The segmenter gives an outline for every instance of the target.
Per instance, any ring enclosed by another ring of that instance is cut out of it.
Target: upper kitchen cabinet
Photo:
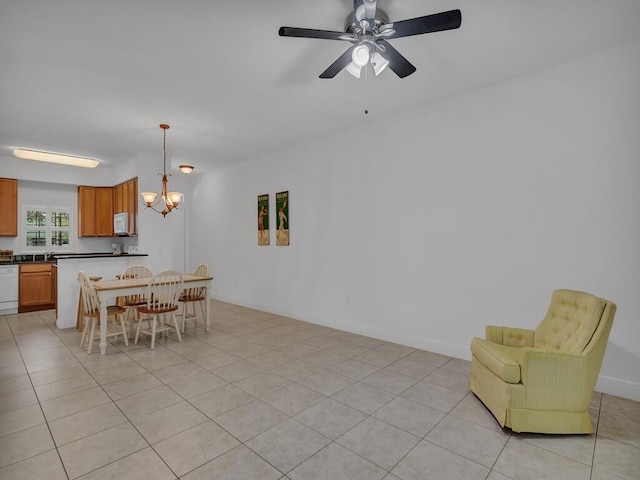
[[[137,226],[138,204],[138,182],[137,177],[126,182],[126,187],[125,192],[128,199],[127,204],[129,215],[128,214],[129,222],[129,232],[132,234],[137,234]]]
[[[84,237],[95,236],[96,229],[95,208],[95,187],[79,186],[78,189],[78,237]]]
[[[128,213],[128,233],[131,235],[137,234],[137,178],[133,178],[114,187],[114,213]]]
[[[0,178],[0,205],[2,205],[2,215],[0,215],[0,236],[11,236],[16,237],[18,234],[18,227],[17,223],[18,213],[18,183],[16,179]]]
[[[127,183],[123,184],[119,184],[114,187],[114,214],[125,212],[123,199],[124,197],[123,187]]]
[[[114,187],[102,187],[78,186],[78,233],[79,237],[110,237],[114,236],[113,227],[114,203]]]

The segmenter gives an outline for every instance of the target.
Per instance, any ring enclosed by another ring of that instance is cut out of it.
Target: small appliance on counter
[[[11,250],[0,250],[0,262],[12,262],[13,260],[13,251]]]
[[[127,253],[130,254],[138,254],[138,246],[136,245],[132,245],[128,247]]]
[[[112,248],[112,251],[113,255],[121,255],[122,253],[123,244],[119,243],[113,243],[111,244]]]

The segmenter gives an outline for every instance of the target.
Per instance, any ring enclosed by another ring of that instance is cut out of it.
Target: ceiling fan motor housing
[[[390,23],[388,15],[382,10],[378,8],[376,11],[376,15],[374,19],[369,21],[369,26],[370,30],[377,31],[381,25],[385,25]],[[347,17],[344,29],[346,33],[353,34],[358,34],[355,32],[361,31],[360,20],[357,19],[356,12],[351,12]],[[366,19],[363,20],[367,21]]]

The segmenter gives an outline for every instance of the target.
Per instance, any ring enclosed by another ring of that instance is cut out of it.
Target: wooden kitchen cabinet
[[[114,187],[114,212],[115,214],[124,212],[125,210],[123,196],[123,184],[119,184]]]
[[[128,213],[128,232],[131,236],[137,234],[137,181],[137,177],[125,182],[119,184],[114,187],[114,213]]]
[[[86,237],[95,236],[96,227],[95,210],[95,187],[79,186],[78,189],[78,237]]]
[[[137,226],[138,204],[138,182],[137,177],[126,182],[126,188],[124,189],[124,193],[127,197],[127,205],[129,216],[129,230],[130,234],[137,234]]]
[[[2,215],[0,215],[0,236],[10,236],[17,237],[18,233],[18,183],[16,179],[0,178],[0,205],[2,205]]]
[[[56,301],[56,284],[53,264],[49,263],[37,263],[35,264],[21,264],[19,268],[19,312],[24,312],[48,309],[54,308]]]
[[[79,237],[110,237],[114,236],[113,229],[114,199],[114,187],[104,187],[78,186],[78,233]]]
[[[114,191],[113,187],[96,187],[96,236],[101,237],[110,237],[114,236],[113,223],[113,201]]]

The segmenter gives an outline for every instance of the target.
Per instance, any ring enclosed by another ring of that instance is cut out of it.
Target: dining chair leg
[[[96,324],[97,322],[95,317],[91,319],[91,327],[89,339],[88,352],[89,356],[92,352],[92,349],[94,341],[95,330]]]
[[[175,314],[172,312],[171,314],[177,335],[178,339],[180,343],[182,342],[182,338],[179,327],[178,326],[178,322]]]
[[[83,316],[83,330],[80,345],[81,350],[84,346],[84,342],[88,339],[87,338],[89,331],[89,322],[88,318]]]
[[[197,311],[196,307],[195,302],[184,302],[182,312],[181,333],[184,333],[187,318],[194,318],[194,328],[197,324]],[[198,303],[200,307],[203,320],[205,318],[204,305],[203,300],[196,303]],[[189,304],[191,304],[193,311],[189,313]]]
[[[155,346],[156,335],[157,325],[157,315],[154,315],[152,326],[151,345],[151,349],[153,350]]]
[[[121,329],[125,345],[125,346],[129,346],[127,329],[126,328],[125,324],[124,317],[122,314],[118,314],[118,317],[120,321]]]
[[[133,310],[133,308],[131,307],[127,307],[126,313],[126,317],[125,322],[128,327],[127,336],[130,337],[133,329],[133,323],[135,320],[135,314],[133,319],[131,319],[131,314]]]
[[[141,327],[142,317],[141,317],[138,319],[136,333],[134,341],[134,344],[137,344],[139,339],[140,327]]]

